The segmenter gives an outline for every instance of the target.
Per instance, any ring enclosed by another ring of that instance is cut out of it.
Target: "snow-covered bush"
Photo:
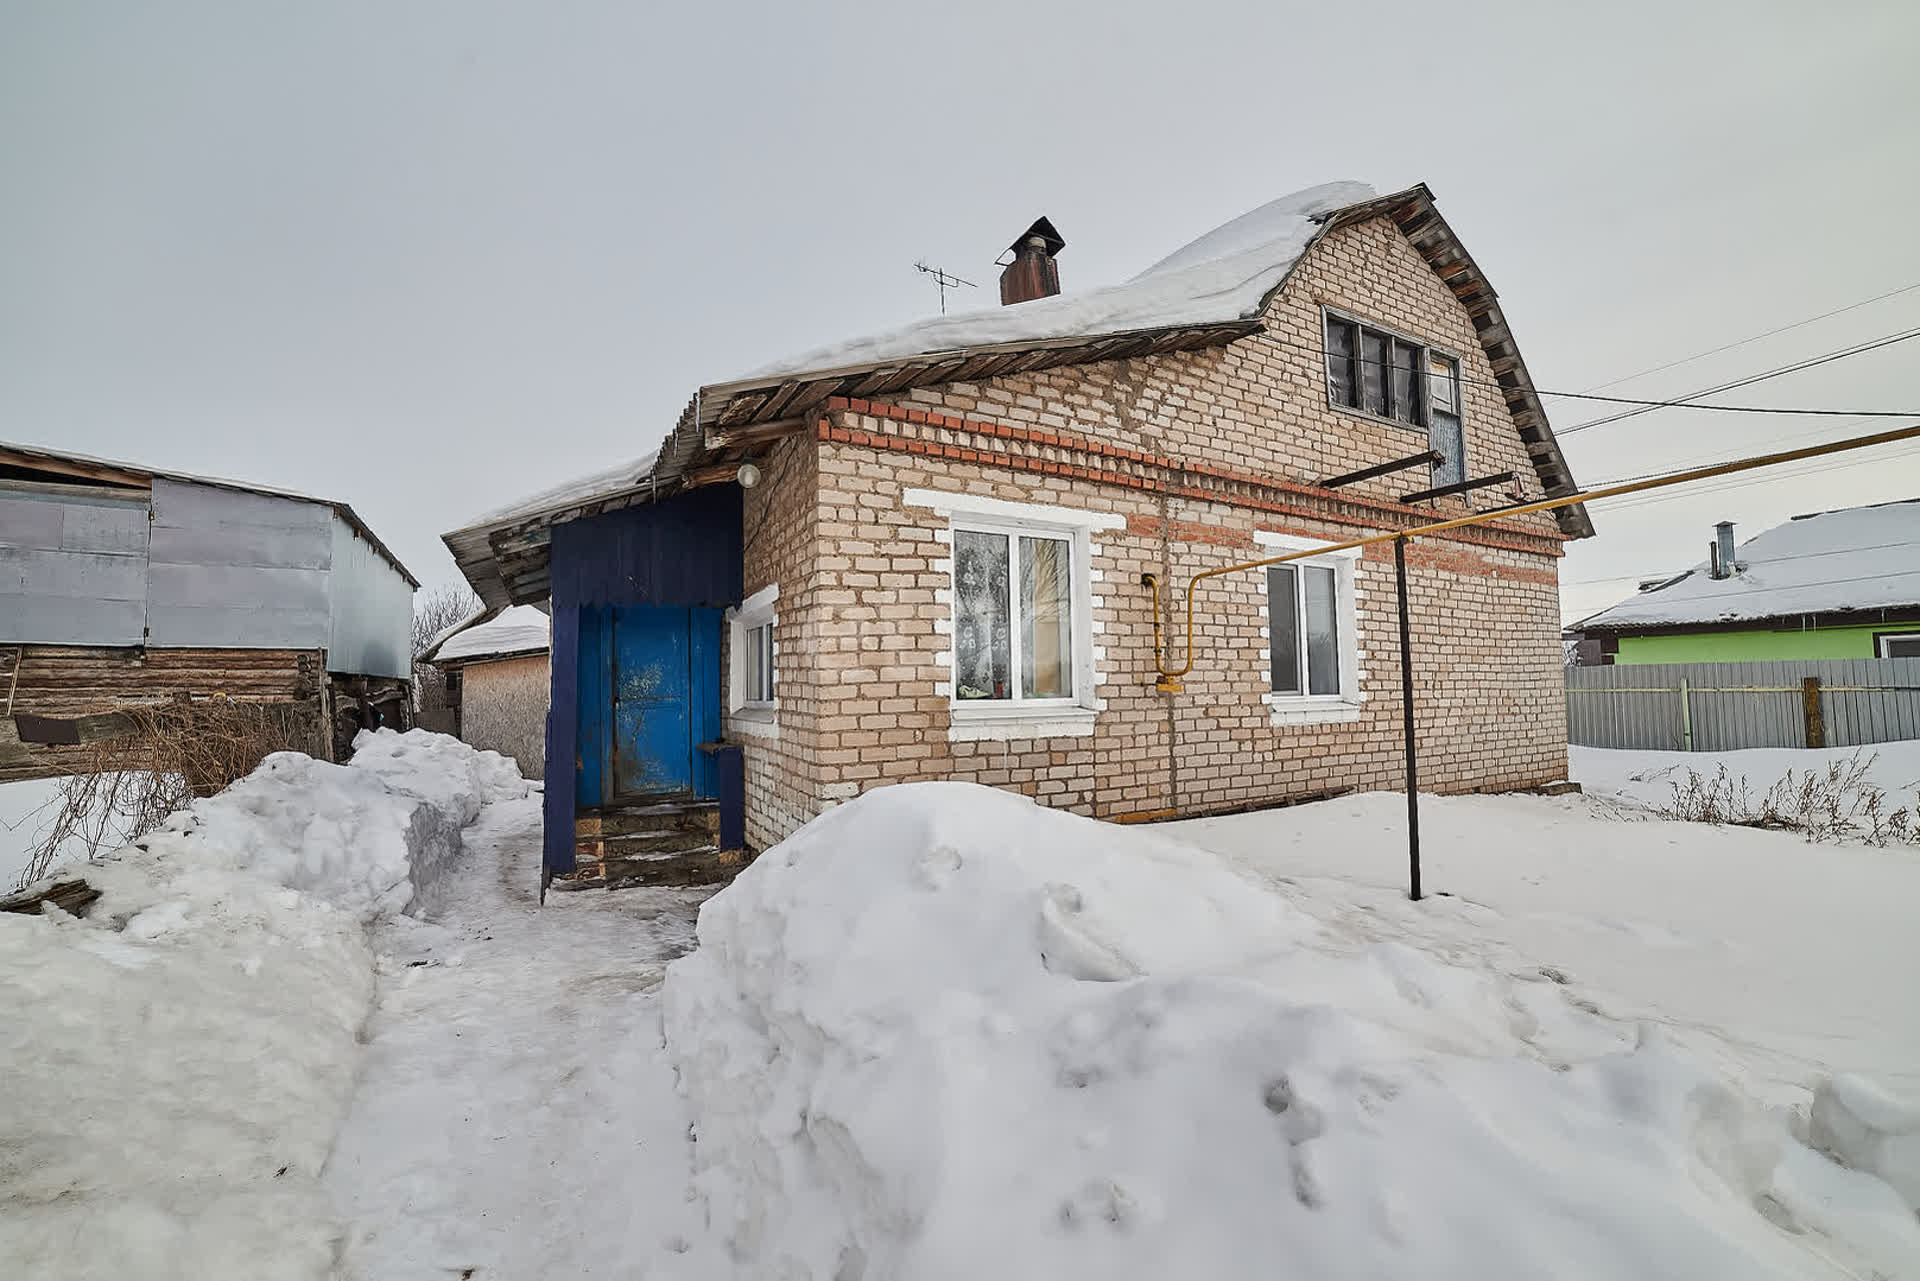
[[[1658,1029],[1620,1024],[1574,1004],[1557,983],[1376,941],[1297,887],[1258,881],[1218,857],[1143,831],[1101,825],[981,787],[934,784],[882,788],[822,817],[764,856],[702,910],[699,951],[671,966],[664,993],[668,1044],[696,1122],[696,1186],[740,1276],[833,1279],[1429,1276],[1790,1277],[1845,1275],[1920,1251],[1920,1228],[1884,1181],[1833,1165],[1794,1139],[1788,1121]]]

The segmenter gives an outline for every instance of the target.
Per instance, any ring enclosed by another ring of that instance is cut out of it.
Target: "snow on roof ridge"
[[[1229,322],[1251,318],[1290,270],[1326,219],[1341,209],[1377,198],[1373,187],[1356,181],[1335,181],[1290,193],[1215,227],[1123,283],[1069,292],[1018,304],[947,314],[806,351],[761,367],[733,381],[745,381],[990,345]]]
[[[1793,521],[1807,520],[1822,516],[1829,516],[1906,504],[1920,503],[1920,495],[1912,498],[1885,501],[1880,503],[1866,504],[1848,508],[1827,509],[1793,515],[1789,519]]]

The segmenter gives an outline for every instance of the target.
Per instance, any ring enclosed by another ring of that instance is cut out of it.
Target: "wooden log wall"
[[[330,719],[325,713],[326,679],[321,650],[213,649],[154,649],[35,645],[0,645],[0,714],[74,718],[185,698],[196,702],[220,696],[239,701],[291,702],[302,706],[310,718],[313,755],[327,758],[331,751]],[[0,782],[73,773],[90,747],[30,746],[28,762],[0,757]]]

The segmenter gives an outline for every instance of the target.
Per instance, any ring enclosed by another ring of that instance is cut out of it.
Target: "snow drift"
[[[702,910],[699,951],[670,968],[664,996],[669,1047],[696,1120],[696,1185],[740,1275],[791,1278],[1131,1277],[1350,1276],[1800,1277],[1898,1270],[1920,1254],[1920,1229],[1885,1181],[1828,1162],[1794,1137],[1800,1118],[1761,1107],[1733,1081],[1655,1028],[1621,1025],[1575,1005],[1549,975],[1530,981],[1366,936],[1294,885],[1259,880],[1220,857],[1140,831],[1112,828],[969,784],[885,787],[828,814],[766,854]]]
[[[317,1279],[332,1269],[339,1228],[317,1180],[345,1109],[358,1060],[358,1035],[372,1001],[374,965],[365,925],[420,903],[460,846],[459,833],[486,801],[527,794],[511,762],[435,734],[363,733],[353,763],[341,767],[290,753],[271,756],[249,777],[177,814],[159,830],[84,874],[103,894],[87,917],[0,915],[0,1251],[8,1276]]]

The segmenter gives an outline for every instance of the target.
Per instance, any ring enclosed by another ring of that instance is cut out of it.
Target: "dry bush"
[[[217,699],[201,703],[180,702],[123,709],[139,723],[134,734],[89,744],[79,772],[62,779],[53,821],[46,835],[32,848],[20,883],[28,884],[44,876],[58,853],[71,842],[91,860],[156,828],[166,817],[195,798],[212,795],[253,770],[271,752],[307,749],[311,746],[310,715],[292,703],[244,703]]]
[[[1688,769],[1683,780],[1668,779],[1672,799],[1658,810],[1662,818],[1801,832],[1807,841],[1854,840],[1877,846],[1920,844],[1920,795],[1913,806],[1900,806],[1869,779],[1877,754],[1857,756],[1830,762],[1824,772],[1809,769],[1803,776],[1790,769],[1764,792],[1756,793],[1745,775],[1734,776],[1723,763],[1712,776]]]
[[[483,604],[479,597],[463,584],[439,587],[421,594],[416,599],[412,621],[411,644],[415,709],[426,711],[445,708],[445,674],[430,664],[422,663],[419,659],[439,636],[455,625],[481,611]]]

